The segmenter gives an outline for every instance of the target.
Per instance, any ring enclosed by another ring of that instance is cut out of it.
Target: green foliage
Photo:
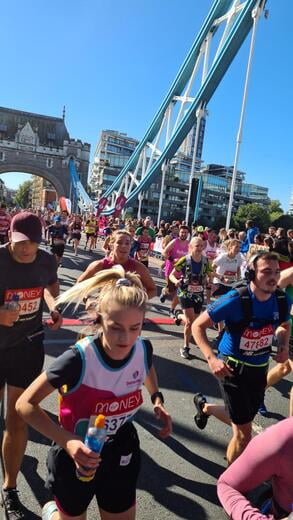
[[[283,212],[273,211],[274,212],[270,213],[270,218],[271,224],[275,225],[274,224],[274,222],[278,220],[281,216],[282,218]]]
[[[18,189],[14,198],[14,203],[21,207],[25,209],[25,208],[29,207],[30,203],[30,195],[33,182],[33,181],[29,180],[24,182],[18,187]]]
[[[245,230],[245,224],[246,220],[252,220],[257,227],[262,231],[267,230],[271,222],[269,213],[267,209],[260,205],[255,203],[247,204],[238,208],[238,209],[232,220],[233,226],[240,230]]]
[[[277,213],[281,215],[285,213],[284,212],[281,206],[281,204],[279,200],[271,200],[269,206],[268,205],[268,210],[269,214]]]

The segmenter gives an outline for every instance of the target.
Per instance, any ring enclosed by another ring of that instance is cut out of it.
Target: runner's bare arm
[[[177,269],[174,268],[170,274],[169,277],[170,281],[176,286],[174,287],[178,287],[180,285],[181,281],[181,279],[176,277],[176,273],[180,272],[175,270]]]
[[[283,289],[284,289],[290,286],[293,286],[293,267],[281,271],[280,278],[278,284],[279,287]]]
[[[51,315],[52,322],[48,323],[48,327],[53,330],[57,330],[61,327],[62,323],[62,316],[60,312],[56,308],[56,304],[55,299],[59,294],[59,281],[52,284],[47,286],[44,291],[44,299],[47,305]]]
[[[148,297],[149,300],[154,297],[156,296],[157,292],[156,287],[153,280],[150,275],[148,268],[138,261],[136,263],[136,273],[140,275],[142,284],[143,284],[144,288],[147,293]]]
[[[159,435],[164,439],[172,433],[172,421],[170,416],[166,410],[163,402],[159,396],[157,396],[153,404],[154,408],[154,412],[157,418],[163,422],[163,427],[160,431]],[[152,365],[145,379],[144,383],[151,397],[155,393],[159,391],[157,375],[154,366]]]
[[[168,243],[168,245],[164,248],[163,249],[162,254],[164,258],[168,258],[168,256],[174,245],[175,241],[175,239]]]
[[[81,274],[77,280],[77,284],[78,283],[92,277],[93,276],[103,268],[103,260],[99,260],[90,263],[85,271]]]
[[[231,375],[232,370],[224,363],[224,361],[216,357],[209,343],[206,331],[208,327],[213,327],[213,322],[209,316],[208,312],[204,311],[192,324],[192,334],[196,343],[199,347],[208,363],[209,366],[212,372],[216,377],[221,378]]]
[[[277,341],[277,353],[274,357],[274,360],[280,363],[287,361],[289,354],[289,342],[291,330],[291,321],[288,321],[283,323],[276,329],[275,334]]]
[[[56,390],[49,382],[47,376],[46,372],[43,372],[24,392],[18,400],[16,404],[17,413],[30,425],[45,436],[64,448],[73,459],[77,467],[82,466],[96,468],[99,463],[100,459],[99,455],[87,448],[79,437],[63,428],[57,423],[51,419],[48,415],[39,405],[45,398]]]

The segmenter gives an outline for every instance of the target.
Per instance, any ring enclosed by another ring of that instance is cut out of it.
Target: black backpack
[[[232,287],[236,290],[239,295],[241,300],[242,310],[244,315],[243,319],[236,323],[225,325],[225,330],[228,332],[238,332],[242,333],[245,329],[252,321],[264,326],[270,324],[277,326],[285,321],[287,316],[288,310],[287,299],[286,295],[284,291],[278,288],[277,289],[274,294],[275,294],[277,301],[279,315],[279,319],[258,319],[253,317],[252,299],[247,285],[243,285],[239,286]]]

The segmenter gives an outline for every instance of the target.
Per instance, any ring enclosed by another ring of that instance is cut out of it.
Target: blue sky
[[[116,129],[138,139],[142,138],[193,42],[212,4],[212,0],[112,0],[39,1],[4,2],[1,8],[1,38],[3,45],[1,64],[2,76],[0,106],[60,117],[66,104],[66,125],[71,136],[90,143],[93,154],[101,129]],[[293,0],[268,0],[269,19],[262,18],[258,27],[243,137],[238,168],[246,172],[246,181],[270,187],[269,196],[280,201],[287,211],[293,182],[291,152],[293,111],[292,94]],[[247,40],[234,60],[208,106],[209,111],[202,159],[206,163],[233,164],[249,42]],[[0,177],[11,187],[25,180],[23,175],[4,174]]]

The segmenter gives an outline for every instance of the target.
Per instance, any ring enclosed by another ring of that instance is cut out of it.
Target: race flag
[[[114,215],[113,214],[114,218],[115,218],[119,216],[126,203],[127,199],[123,194],[119,196],[116,201]]]
[[[96,207],[96,217],[98,217],[102,212],[106,206],[107,205],[108,199],[104,197],[102,197],[99,202],[97,206]]]

